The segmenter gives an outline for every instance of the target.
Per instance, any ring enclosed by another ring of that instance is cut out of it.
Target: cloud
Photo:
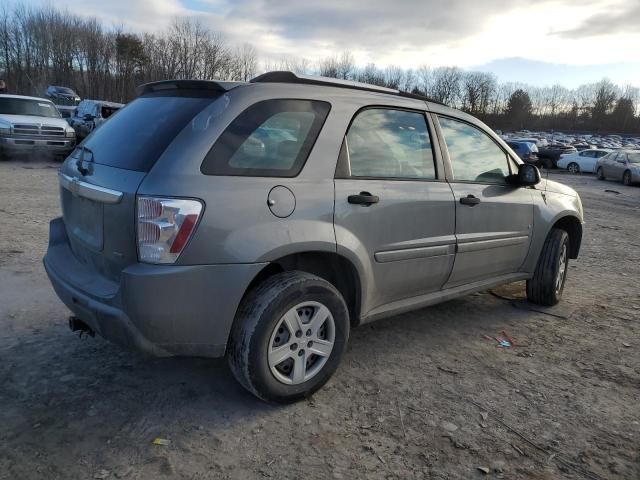
[[[630,34],[640,33],[640,5],[636,0],[611,5],[607,5],[607,11],[601,11],[588,17],[586,20],[574,28],[566,30],[562,30],[555,33],[559,36],[572,39],[610,35],[618,35],[623,33]]]
[[[269,61],[290,57],[305,58],[313,64],[322,58],[350,49],[360,67],[371,61],[382,67],[393,64],[407,68],[425,64],[433,66],[454,65],[465,67],[486,64],[501,58],[522,57],[537,61],[573,65],[605,64],[640,62],[640,50],[620,48],[624,45],[637,45],[640,38],[640,6],[637,0],[333,0],[310,1],[300,0],[108,0],[56,0],[56,6],[65,6],[76,14],[99,17],[108,25],[123,25],[130,31],[159,32],[167,28],[174,17],[194,17],[214,31],[221,33],[231,44],[239,45],[247,41],[255,46],[261,59]],[[18,0],[42,5],[49,0]]]

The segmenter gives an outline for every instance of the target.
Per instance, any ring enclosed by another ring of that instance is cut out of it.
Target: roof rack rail
[[[317,76],[303,75],[288,71],[271,71],[260,75],[250,80],[250,83],[287,83],[308,84],[324,86],[329,86],[383,93],[421,100],[444,105],[443,103],[425,96],[420,95],[380,86],[348,80]]]

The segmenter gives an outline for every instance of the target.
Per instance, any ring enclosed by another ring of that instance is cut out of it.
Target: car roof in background
[[[28,96],[20,95],[0,94],[0,98],[6,98],[23,99],[37,101],[43,102],[52,103],[50,100],[45,98]]]
[[[102,106],[105,106],[115,108],[120,108],[124,107],[125,104],[107,101],[99,100],[84,99],[82,102],[93,103],[98,104]]]
[[[75,93],[75,91],[71,88],[69,87],[52,85],[48,88],[52,88],[63,91],[67,91]]]

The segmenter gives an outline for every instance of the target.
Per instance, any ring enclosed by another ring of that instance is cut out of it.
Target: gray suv
[[[536,166],[524,164],[500,138],[475,118],[424,98],[369,85],[271,71],[247,83],[204,81],[167,81],[143,85],[137,98],[91,135],[67,158],[59,173],[63,217],[51,221],[49,247],[43,262],[56,292],[73,313],[70,326],[155,355],[225,356],[241,385],[267,401],[288,402],[307,396],[322,386],[337,369],[352,327],[506,283],[526,279],[528,300],[543,305],[557,304],[563,291],[568,259],[579,256],[584,211],[574,190],[552,181],[541,182]]]

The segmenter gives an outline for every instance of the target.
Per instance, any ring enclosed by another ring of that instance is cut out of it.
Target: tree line
[[[223,36],[196,20],[187,18],[175,19],[165,31],[152,34],[127,31],[122,27],[108,28],[95,18],[86,18],[49,6],[35,7],[19,4],[0,6],[0,75],[12,93],[43,95],[48,85],[68,86],[77,91],[81,97],[125,102],[135,97],[135,87],[146,82],[165,79],[221,79],[246,81],[262,71],[283,70],[358,81],[424,95],[482,118],[495,128],[640,133],[640,90],[632,86],[619,86],[606,79],[572,89],[558,85],[539,87],[522,83],[500,82],[492,73],[464,70],[457,67],[431,67],[426,64],[404,69],[393,65],[382,68],[372,63],[359,67],[353,55],[347,51],[315,61],[299,57],[259,60],[256,48],[249,43],[233,46]]]
[[[247,43],[239,46],[232,46],[220,35],[197,22],[187,19],[176,19],[166,31],[158,34],[140,34],[127,32],[122,28],[108,29],[96,18],[87,19],[50,6],[34,7],[18,4],[12,8],[5,5],[0,8],[0,79],[4,79],[10,91],[22,94],[43,95],[48,85],[69,86],[78,92],[81,97],[125,102],[135,97],[135,87],[146,82],[164,79],[197,79],[208,78],[248,80],[257,73],[257,55],[254,47]]]

